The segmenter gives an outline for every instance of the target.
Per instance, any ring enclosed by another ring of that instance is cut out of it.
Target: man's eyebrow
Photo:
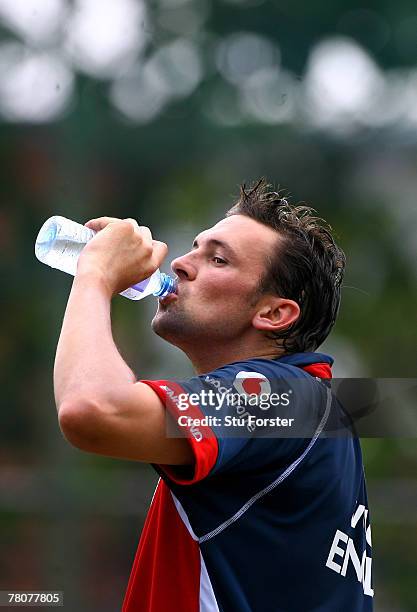
[[[221,247],[233,257],[236,257],[236,253],[232,247],[227,243],[221,240],[212,238],[207,240],[206,245],[209,246],[214,246]],[[197,237],[193,242],[192,247],[195,248],[199,246]]]

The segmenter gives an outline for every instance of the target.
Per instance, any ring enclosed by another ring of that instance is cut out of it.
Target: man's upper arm
[[[75,401],[59,408],[59,422],[64,435],[73,445],[86,451],[109,456],[152,463],[172,465],[193,465],[194,457],[190,444],[185,437],[167,437],[167,419],[171,419],[163,403],[156,393],[146,384],[138,382],[131,385],[124,385],[112,391],[111,397]]]

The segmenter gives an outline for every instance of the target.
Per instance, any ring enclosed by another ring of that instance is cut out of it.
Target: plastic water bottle
[[[78,259],[83,248],[94,236],[96,232],[80,224],[61,216],[53,216],[44,223],[39,232],[35,244],[35,254],[38,260],[54,268],[75,276],[77,269]],[[136,284],[119,294],[132,300],[139,300],[149,295],[163,297],[176,291],[176,282],[172,277],[157,270],[152,276]]]

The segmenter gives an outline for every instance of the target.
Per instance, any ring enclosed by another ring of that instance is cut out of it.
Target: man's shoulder
[[[203,375],[203,377],[215,377],[230,378],[235,376],[256,378],[257,374],[268,377],[276,378],[294,377],[307,379],[311,374],[319,376],[321,372],[327,372],[326,378],[331,376],[331,367],[333,363],[333,358],[328,355],[321,353],[306,352],[304,353],[294,353],[286,355],[278,355],[274,358],[252,357],[228,363],[217,368],[208,373]]]

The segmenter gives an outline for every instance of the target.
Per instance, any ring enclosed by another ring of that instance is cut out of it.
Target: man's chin
[[[151,327],[154,332],[155,333],[162,338],[170,342],[174,342],[172,336],[178,328],[178,324],[177,317],[171,312],[163,308],[160,304],[158,309],[151,323]]]
[[[189,319],[184,312],[172,307],[164,308],[160,305],[151,323],[152,330],[159,336],[172,344],[179,346],[191,335],[194,327]]]
[[[161,313],[160,310],[158,310],[151,322],[151,327],[155,334],[156,333],[159,337],[164,337],[164,330],[163,332],[165,325],[163,321],[162,322],[163,314],[161,317]]]

